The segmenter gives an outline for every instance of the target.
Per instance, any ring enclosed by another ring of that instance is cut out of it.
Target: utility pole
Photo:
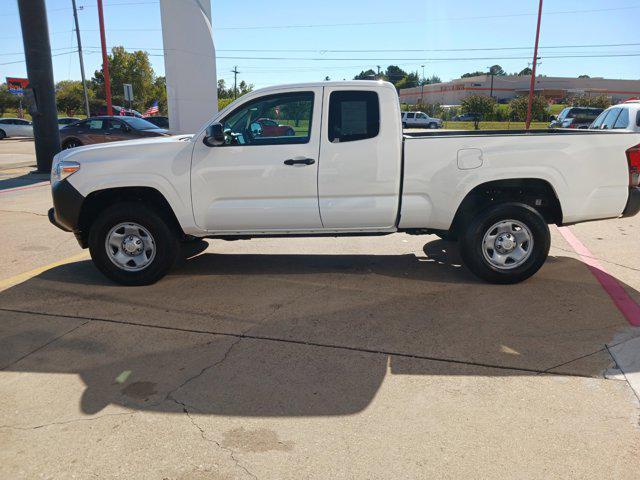
[[[103,63],[103,74],[105,86],[105,94],[107,106],[107,115],[112,116],[113,114],[113,110],[111,94],[111,88],[109,72],[105,30],[103,8],[102,0],[97,0],[100,32]]]
[[[37,161],[37,171],[42,173],[50,172],[53,158],[60,150],[60,142],[52,63],[46,10],[44,0],[19,0],[18,4],[29,85],[27,95],[33,99],[28,108],[32,117]]]
[[[237,66],[234,66],[234,68],[232,71],[233,74],[234,72],[234,99],[238,98],[237,97],[237,76],[240,72],[238,70]]]
[[[90,107],[85,75],[83,56],[82,49],[81,37],[77,12],[76,4],[76,0],[72,0],[72,3],[77,40],[81,77],[83,88],[85,101],[86,113],[87,117],[91,116]]]
[[[381,66],[379,65],[377,65],[377,77],[379,80],[380,76]]]
[[[422,69],[422,73],[421,92],[421,99],[420,103],[423,104],[424,104],[424,92],[425,74],[425,65],[421,65]]]
[[[526,129],[529,130],[530,129],[532,110],[534,92],[535,84],[536,70],[538,57],[538,51],[540,32],[542,11],[543,5],[543,0],[539,0],[539,5],[537,25],[535,43],[534,50],[534,54],[531,77],[526,121]]]

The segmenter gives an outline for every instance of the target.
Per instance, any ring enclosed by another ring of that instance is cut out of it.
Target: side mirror
[[[221,146],[225,144],[225,136],[224,132],[223,125],[219,123],[215,123],[207,127],[205,135],[203,139],[204,144],[210,147]]]
[[[551,115],[549,118],[549,119],[551,122],[556,121],[557,117],[555,115]]]
[[[131,131],[131,127],[129,125],[125,124],[124,123],[122,128],[124,132],[129,132]]]

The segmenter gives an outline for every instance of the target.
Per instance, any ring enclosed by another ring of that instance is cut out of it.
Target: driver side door
[[[204,132],[196,138],[193,152],[191,173],[193,210],[196,223],[203,230],[222,233],[249,232],[276,232],[320,230],[322,226],[318,205],[318,170],[320,129],[322,105],[322,87],[296,89],[250,98],[220,120],[225,130],[226,144],[212,148],[203,143]],[[279,125],[289,125],[295,134],[284,135],[262,127],[266,120]]]

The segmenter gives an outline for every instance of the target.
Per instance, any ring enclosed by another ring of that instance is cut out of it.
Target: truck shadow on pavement
[[[124,288],[107,282],[88,261],[60,266],[0,293],[0,366],[4,371],[76,374],[85,384],[78,396],[83,413],[94,414],[111,405],[178,414],[186,410],[203,414],[250,416],[305,416],[354,414],[368,407],[388,375],[430,375],[436,389],[438,376],[574,375],[599,377],[612,363],[604,344],[638,335],[622,317],[584,264],[569,257],[552,257],[537,276],[520,285],[498,286],[479,282],[461,266],[454,244],[436,240],[425,245],[425,255],[225,255],[206,253],[187,260],[164,280],[150,287]],[[20,393],[20,381],[29,382],[29,375],[13,381],[14,398],[37,395],[41,387],[43,409],[52,403],[50,387],[45,380],[34,389]]]

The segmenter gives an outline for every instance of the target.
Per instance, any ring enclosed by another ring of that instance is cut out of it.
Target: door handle
[[[310,158],[304,158],[300,159],[288,159],[284,161],[284,164],[289,166],[298,165],[313,165],[315,162],[315,160]]]

